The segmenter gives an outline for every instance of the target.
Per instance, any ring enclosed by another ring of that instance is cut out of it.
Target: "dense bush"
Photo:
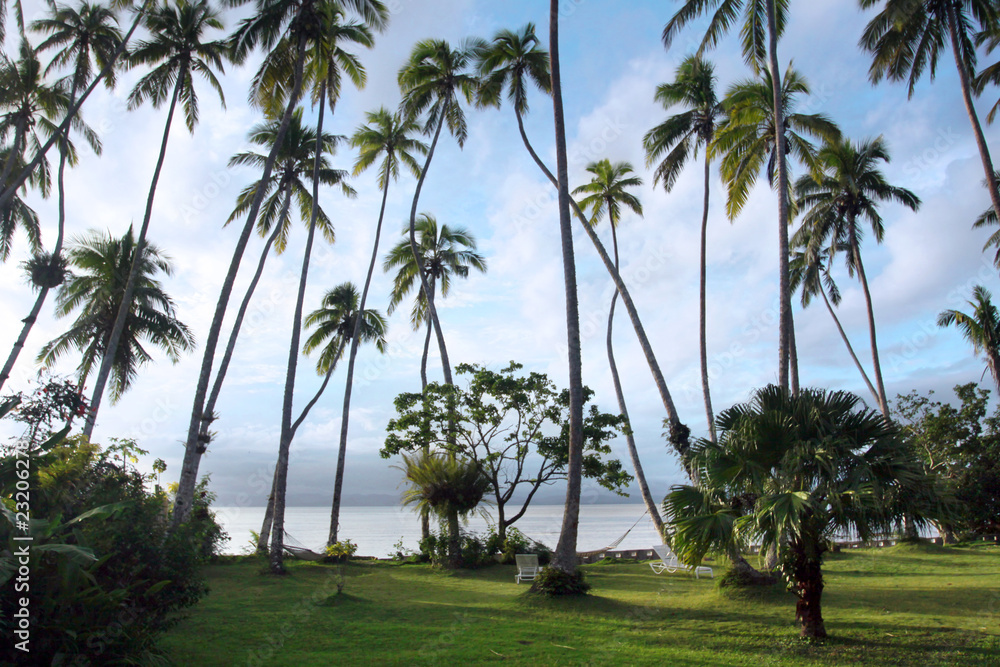
[[[515,528],[507,528],[504,540],[500,539],[495,527],[491,527],[486,538],[487,549],[492,553],[499,554],[499,562],[506,564],[515,563],[515,554],[538,554],[540,565],[546,565],[551,558],[552,552],[547,546],[526,536],[519,530]]]
[[[543,568],[532,582],[530,591],[550,596],[579,595],[586,594],[592,586],[585,580],[584,573],[578,569],[570,574],[554,568]]]

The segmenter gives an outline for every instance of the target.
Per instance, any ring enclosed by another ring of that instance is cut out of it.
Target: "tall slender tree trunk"
[[[419,176],[412,203],[409,221],[409,234],[411,249],[415,259],[422,288],[428,296],[427,302],[429,315],[435,331],[441,355],[445,383],[449,386],[453,384],[451,368],[443,334],[430,288],[428,279],[416,241],[415,232],[415,223],[419,198],[425,178],[434,154],[444,122],[445,110],[443,109],[423,168]]]
[[[850,355],[870,392],[877,403],[881,406],[881,397],[871,382],[867,374],[854,351],[853,347],[832,307],[823,288],[820,291],[828,311],[833,319],[838,330],[847,348]]]
[[[125,51],[132,36],[141,23],[146,13],[147,9],[155,5],[155,0],[145,0],[142,6],[136,13],[135,19],[118,47],[107,64],[84,91],[82,95],[71,105],[59,127],[36,152],[32,159],[21,171],[9,185],[5,179],[0,180],[0,212],[5,211],[9,206],[17,190],[28,179],[44,158],[47,153],[59,138],[68,132],[70,125],[84,103],[93,91],[112,69],[118,65],[118,60]]]
[[[868,318],[870,341],[873,363],[873,370],[878,391],[880,409],[886,420],[890,419],[890,415],[882,375],[876,339],[876,329],[872,301],[868,283],[863,265],[854,227],[855,220],[851,219],[850,238],[851,252],[853,253],[865,296]]]
[[[350,412],[350,404],[353,385],[354,368],[360,340],[361,326],[367,298],[376,264],[389,186],[389,174],[387,170],[371,258],[355,319],[352,335],[343,405],[340,437],[334,491],[331,514],[331,521],[328,545],[336,542],[339,520],[347,444]]]
[[[791,313],[790,296],[788,220],[788,204],[787,200],[788,176],[783,111],[781,104],[781,76],[777,55],[777,43],[778,39],[775,12],[775,0],[767,0],[768,44],[768,64],[772,78],[772,92],[775,134],[775,151],[778,175],[777,189],[778,193],[779,279],[779,363],[778,367],[779,385],[786,390],[789,388],[789,364],[791,327],[790,320]]]
[[[453,569],[458,569],[461,565],[461,540],[460,525],[458,513],[454,508],[449,507],[447,511],[448,539],[448,554],[449,566]]]
[[[577,570],[577,543],[582,475],[583,435],[583,395],[581,345],[575,263],[570,212],[570,199],[568,187],[568,164],[561,84],[558,33],[559,0],[550,0],[550,59],[557,165],[560,232],[564,274],[566,306],[570,414],[566,500],[560,535],[552,561],[553,568],[569,574]]]
[[[958,3],[947,3],[947,19],[953,54],[960,79],[963,101],[972,126],[976,143],[984,169],[990,198],[995,213],[1000,217],[1000,190],[990,154],[977,113],[972,100],[969,72],[962,60],[959,43],[958,25],[959,19],[957,11]]]
[[[237,242],[227,274],[223,284],[205,345],[205,350],[197,384],[185,447],[185,451],[172,518],[172,526],[178,525],[186,519],[191,509],[200,459],[205,450],[207,439],[201,436],[202,425],[213,422],[215,417],[204,410],[216,350],[226,310],[244,252],[255,223],[265,193],[262,187],[255,194],[245,225]],[[305,37],[300,35],[294,68],[293,85],[274,143],[265,162],[261,183],[270,179],[277,153],[289,128],[292,115],[301,95],[305,52]]]
[[[421,365],[420,370],[422,391],[426,389],[428,382],[428,376],[427,372],[430,342],[433,331],[433,324],[428,317],[427,326],[427,330],[425,338],[421,360]],[[430,285],[429,300],[434,299],[436,288],[436,278],[432,275],[430,278]]]
[[[712,442],[716,442],[716,434],[709,382],[707,354],[707,319],[706,312],[707,290],[707,229],[710,201],[710,157],[706,146],[704,165],[704,195],[700,242],[700,292],[699,315],[699,336],[701,371],[701,377],[706,415],[710,438]]]
[[[109,378],[128,315],[130,313],[140,266],[142,265],[155,194],[164,161],[173,117],[184,77],[179,74],[174,88],[164,129],[157,161],[147,198],[143,221],[136,240],[135,250],[121,303],[119,307],[108,344],[105,350],[95,383],[91,404],[85,420],[83,435],[89,439],[92,435],[106,384]]]
[[[256,550],[257,555],[263,557],[268,555],[268,548],[273,520],[275,491],[277,483],[277,476],[276,471],[272,476],[272,486],[268,497],[261,529],[258,535]]]
[[[798,394],[799,390],[799,384],[798,361],[795,328],[795,320],[793,310],[789,307],[789,368],[791,393],[793,396]]]
[[[307,283],[311,252],[314,241],[319,204],[318,199],[319,171],[323,147],[323,123],[326,104],[326,81],[321,86],[314,159],[311,215],[294,311],[282,409],[281,430],[274,496],[274,508],[273,531],[269,552],[271,574],[284,574],[283,556],[284,520],[289,452],[294,433],[292,425],[292,413],[297,362],[300,351],[300,341],[305,292]]]

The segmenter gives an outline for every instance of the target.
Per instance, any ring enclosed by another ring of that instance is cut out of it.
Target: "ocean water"
[[[394,545],[401,541],[405,548],[416,550],[420,535],[420,517],[409,508],[391,507],[345,507],[341,509],[339,539],[348,539],[357,544],[359,556],[388,557],[396,551]],[[643,504],[581,505],[578,539],[578,551],[603,549],[630,531],[618,548],[623,549],[646,549],[661,543]],[[285,529],[291,538],[290,542],[321,552],[328,534],[330,518],[330,507],[295,507],[286,509]],[[251,530],[259,531],[264,513],[264,507],[219,507],[215,509],[217,519],[231,537],[224,550],[228,554],[246,553],[250,550]],[[554,548],[558,540],[563,514],[563,505],[530,505],[524,516],[512,525],[529,537]],[[464,528],[475,533],[485,533],[495,519],[472,514]]]

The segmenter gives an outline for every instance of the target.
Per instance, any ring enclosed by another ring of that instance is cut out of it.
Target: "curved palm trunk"
[[[700,244],[700,293],[699,316],[699,334],[701,374],[706,415],[710,438],[712,442],[716,442],[716,433],[711,398],[708,373],[706,333],[707,325],[706,309],[707,291],[707,229],[710,200],[710,163],[709,152],[706,146],[704,166],[704,200]]]
[[[83,429],[83,435],[89,439],[93,431],[103,395],[124,329],[127,317],[130,311],[135,291],[135,287],[145,248],[155,194],[165,157],[171,125],[181,87],[184,80],[184,76],[178,75],[174,88],[164,129],[159,154],[147,198],[143,221],[138,234],[133,257],[122,300],[118,310],[109,341],[104,353],[95,384],[90,406]]]
[[[0,193],[0,211],[5,211],[10,204],[17,190],[37,167],[60,136],[68,133],[69,127],[75,117],[86,100],[112,69],[118,65],[118,60],[125,51],[132,36],[141,23],[146,13],[147,9],[155,5],[155,0],[146,0],[137,12],[132,24],[108,63],[84,91],[80,98],[70,105],[65,117],[57,129],[43,145],[36,152],[32,159],[8,186],[5,179],[0,181],[3,189]]]
[[[236,245],[226,277],[223,283],[205,346],[205,350],[197,384],[185,447],[185,453],[172,516],[172,525],[177,526],[186,519],[191,509],[201,455],[204,453],[207,440],[200,437],[203,424],[208,425],[216,418],[204,410],[216,350],[228,303],[245,249],[252,231],[264,197],[263,187],[255,195],[243,229]],[[292,115],[301,95],[305,52],[305,39],[300,35],[294,68],[293,85],[274,143],[265,162],[261,182],[265,182],[270,178],[277,154],[289,127]]]
[[[854,228],[854,220],[851,219],[850,238],[851,251],[854,255],[855,260],[865,296],[867,309],[871,349],[872,353],[874,374],[878,392],[880,409],[884,417],[888,420],[890,416],[881,370],[876,337],[876,330],[871,296]]]
[[[423,291],[428,295],[428,312],[435,331],[441,355],[445,384],[449,385],[453,384],[451,369],[443,334],[430,288],[427,273],[423,266],[415,235],[415,222],[419,198],[425,178],[433,157],[444,122],[444,111],[443,109],[428,153],[424,167],[421,171],[417,184],[411,208],[409,232],[410,245],[415,259]]]
[[[838,330],[848,350],[850,355],[870,392],[877,403],[881,406],[881,401],[880,396],[871,382],[867,374],[859,360],[836,314],[825,293],[825,289],[821,288],[820,292],[828,311],[833,319]]]
[[[614,292],[609,311],[606,345],[609,363],[614,387],[621,415],[625,418],[628,429],[626,436],[626,444],[633,468],[636,472],[636,479],[644,504],[653,521],[657,534],[662,537],[664,533],[662,520],[658,513],[656,504],[650,493],[640,461],[622,388],[613,349],[613,323],[618,292]],[[615,268],[619,269],[619,255],[615,225],[611,224],[612,233]]]
[[[270,569],[273,574],[284,574],[283,558],[284,516],[286,496],[289,451],[294,432],[292,425],[292,412],[297,362],[299,354],[305,291],[312,248],[314,241],[319,204],[318,200],[319,170],[323,147],[322,143],[323,123],[326,100],[326,87],[325,80],[321,87],[314,162],[312,195],[313,199],[306,246],[304,251],[297,296],[293,318],[282,410],[281,431],[274,494],[274,508],[273,531],[269,552]]]
[[[428,318],[427,327],[427,332],[425,338],[421,360],[421,365],[420,370],[422,391],[426,390],[428,383],[427,370],[431,337],[433,333],[433,324]],[[430,286],[429,299],[432,300],[434,298],[436,289],[436,278],[432,275],[430,279]]]
[[[552,561],[552,567],[565,573],[574,573],[578,567],[576,554],[582,475],[583,436],[583,393],[581,347],[577,289],[570,211],[570,198],[568,188],[568,165],[564,116],[562,100],[558,35],[559,0],[550,0],[550,61],[557,162],[559,213],[566,305],[570,416],[566,500],[560,535]]]
[[[775,0],[767,0],[767,15],[769,39],[768,54],[768,65],[772,78],[772,95],[774,115],[775,139],[775,151],[778,175],[777,189],[778,193],[779,277],[779,362],[778,370],[779,385],[786,390],[789,388],[789,365],[791,325],[790,319],[791,313],[789,267],[788,210],[787,194],[788,188],[788,177],[783,112],[781,105],[781,79],[777,54],[777,31],[775,13]]]
[[[389,186],[389,175],[387,170],[371,258],[355,319],[352,335],[342,413],[342,419],[333,499],[332,504],[330,530],[328,544],[337,543],[337,538],[348,434],[351,398],[355,363],[360,341],[361,326],[367,298],[376,264]]]
[[[969,73],[962,62],[959,46],[957,3],[947,3],[947,20],[953,53],[960,79],[963,101],[972,126],[976,143],[986,176],[989,194],[994,211],[1000,216],[1000,190],[988,147],[972,100]]]

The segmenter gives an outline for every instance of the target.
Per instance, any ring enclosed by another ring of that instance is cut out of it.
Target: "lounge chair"
[[[539,567],[538,556],[534,554],[516,554],[515,558],[518,570],[514,581],[519,584],[522,580],[529,581],[534,580],[543,567]]]
[[[665,544],[652,547],[662,562],[650,562],[651,569],[658,575],[664,571],[671,573],[681,570],[693,570],[697,578],[700,578],[700,573],[706,573],[712,578],[714,578],[714,573],[711,567],[705,566],[700,566],[692,567],[680,561],[676,555],[672,551],[668,545]]]

